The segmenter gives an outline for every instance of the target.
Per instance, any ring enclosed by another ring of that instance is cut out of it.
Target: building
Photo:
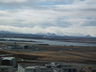
[[[78,69],[74,67],[63,67],[62,70],[64,72],[78,72]]]
[[[5,45],[0,45],[0,49],[6,49],[7,46]]]
[[[54,63],[50,64],[46,64],[45,66],[38,66],[40,65],[36,66],[34,65],[22,64],[23,65],[19,64],[18,67],[18,72],[79,72],[77,68],[73,67],[71,67],[67,65],[62,64],[62,65],[58,63]]]
[[[49,68],[45,66],[30,66],[25,68],[25,72],[53,72],[53,69],[51,68]]]
[[[2,64],[1,60],[2,60],[0,56],[0,66]]]
[[[18,45],[7,45],[6,49],[9,50],[15,50],[24,49],[24,46]]]
[[[1,65],[7,66],[11,66],[16,67],[16,61],[15,57],[1,57],[0,60]]]
[[[75,68],[70,67],[66,68],[53,68],[53,72],[77,72],[79,71]]]
[[[96,72],[96,68],[92,68],[92,72]]]
[[[28,64],[18,64],[18,72],[53,72],[53,69],[49,67],[45,66],[41,66],[37,65],[39,66]]]
[[[0,72],[15,72],[15,70],[13,66],[0,66]]]
[[[10,51],[14,51],[27,52],[33,52],[34,50],[38,50],[32,46],[28,46],[20,45],[13,44],[15,45],[8,45],[7,44],[6,49]]]
[[[25,69],[26,65],[24,68],[24,65],[18,64],[18,72],[25,72]]]
[[[69,65],[66,65],[58,63],[52,62],[51,65],[52,69],[53,67],[53,72],[79,72],[77,68],[68,66]]]

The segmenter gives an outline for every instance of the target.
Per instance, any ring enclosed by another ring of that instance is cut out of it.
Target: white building
[[[15,72],[14,67],[12,66],[0,66],[0,72]]]
[[[49,67],[45,66],[37,66],[33,65],[29,64],[31,65],[27,64],[26,65],[24,64],[18,64],[18,72],[53,72],[53,69]]]
[[[69,65],[66,65],[58,63],[52,62],[51,65],[53,69],[53,72],[79,72],[77,68],[68,66]]]
[[[25,72],[25,67],[21,66],[23,65],[18,64],[18,72]]]
[[[25,64],[18,65],[18,72],[79,72],[77,68],[73,67],[71,67],[67,65],[62,64],[62,65],[58,63],[54,63],[50,64],[46,64],[45,66],[37,66],[33,65]]]

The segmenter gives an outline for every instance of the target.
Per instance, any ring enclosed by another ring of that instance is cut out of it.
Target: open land
[[[96,47],[85,47],[71,46],[61,46],[47,45],[40,45],[36,44],[38,45],[34,44],[36,45],[30,44],[24,44],[30,46],[35,46],[33,47],[40,49],[37,51],[25,52],[15,51],[1,50],[0,51],[0,55],[7,54],[11,54],[11,56],[13,56],[17,58],[21,58],[27,60],[33,60],[40,61],[55,62],[62,62],[77,63],[81,63],[92,64],[96,64]],[[22,44],[18,43],[19,45],[23,45],[24,43]],[[8,44],[9,43],[4,43],[4,45]],[[9,44],[11,44],[10,42]]]

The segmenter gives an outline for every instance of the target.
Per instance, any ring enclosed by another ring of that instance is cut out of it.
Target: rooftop
[[[24,68],[35,66],[34,64],[26,63],[20,63],[18,64]]]
[[[16,57],[1,57],[2,60],[11,60],[15,58]]]
[[[14,66],[0,66],[0,68],[9,68]]]
[[[30,66],[26,67],[26,69],[34,69],[36,67],[34,66]]]

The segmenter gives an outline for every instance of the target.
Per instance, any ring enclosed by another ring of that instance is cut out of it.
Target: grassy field
[[[61,46],[47,45],[35,45],[31,44],[17,43],[18,45],[22,45],[33,46],[34,48],[38,48],[39,50],[35,53],[34,51],[28,52],[22,52],[14,51],[0,50],[0,55],[5,54],[9,54],[7,53],[12,54],[14,54],[11,56],[14,56],[18,58],[28,59],[33,60],[51,61],[62,62],[68,62],[83,63],[87,63],[96,64],[96,47],[85,47],[71,46]],[[5,45],[12,44],[14,43],[6,42],[0,45]]]
[[[5,54],[13,54],[11,55],[17,58],[20,58],[34,60],[44,61],[48,61],[63,62],[68,62],[72,63],[70,62],[79,63],[85,63],[92,64],[96,64],[96,47],[81,47],[67,46],[54,46],[50,45],[52,46],[48,46],[44,45],[46,46],[42,45],[34,45],[34,46],[34,47],[39,48],[40,51],[43,51],[41,52],[39,52],[39,51],[35,53],[29,52],[20,52],[14,51],[0,50],[0,55]],[[29,44],[31,45],[29,46],[33,46],[33,45]]]

